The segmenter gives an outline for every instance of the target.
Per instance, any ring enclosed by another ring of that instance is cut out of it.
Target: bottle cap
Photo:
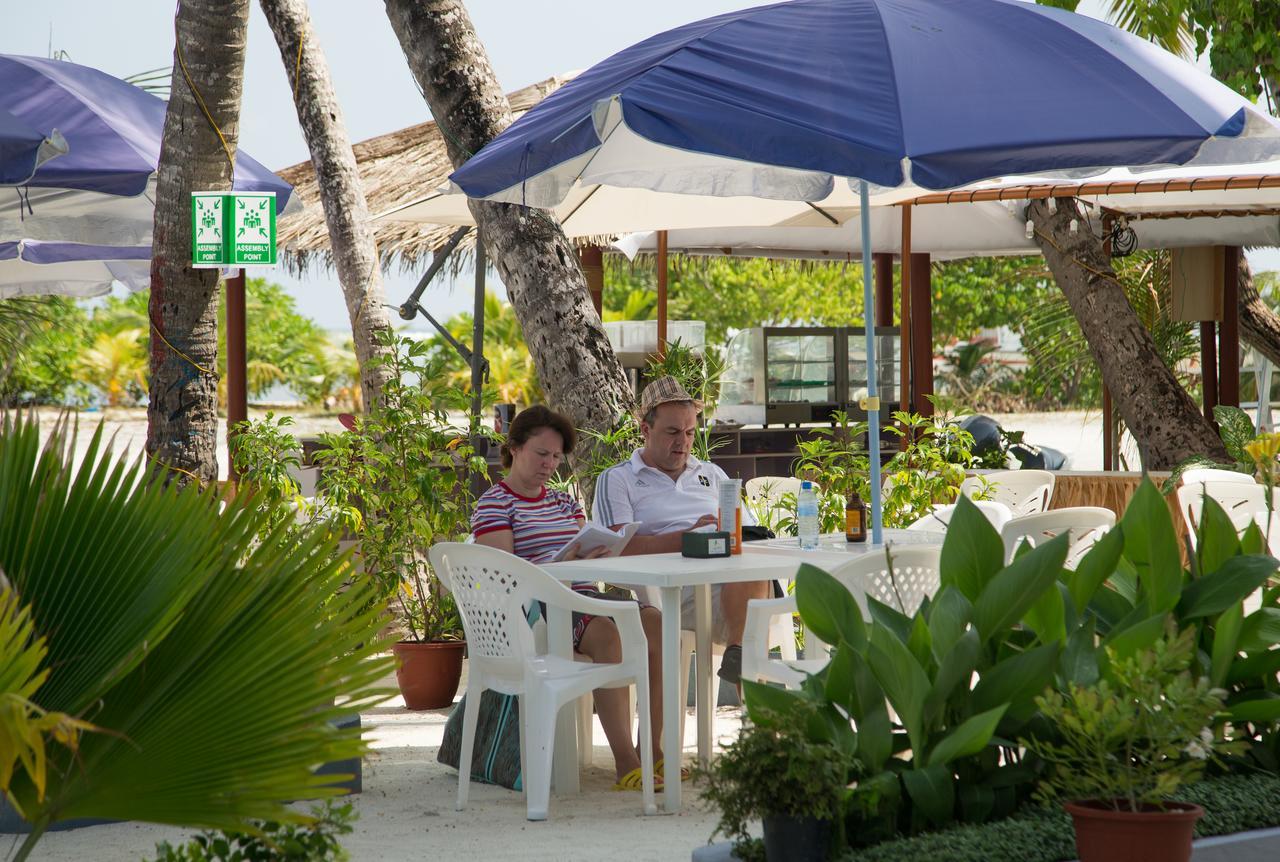
[[[812,489],[812,482],[808,480],[802,480],[801,487],[802,490],[808,490]]]

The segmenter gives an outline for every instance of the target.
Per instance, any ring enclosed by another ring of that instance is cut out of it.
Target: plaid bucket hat
[[[635,414],[642,419],[652,410],[664,403],[677,402],[692,402],[696,410],[700,412],[703,408],[702,402],[690,395],[673,376],[665,376],[652,381],[643,389]]]

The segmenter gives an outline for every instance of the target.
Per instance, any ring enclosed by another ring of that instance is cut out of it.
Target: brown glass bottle
[[[855,489],[847,499],[845,514],[845,533],[847,542],[865,542],[867,538],[866,522],[867,518],[867,508]]]

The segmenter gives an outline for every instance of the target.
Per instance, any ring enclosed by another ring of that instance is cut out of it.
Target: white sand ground
[[[455,812],[456,772],[435,762],[449,710],[417,712],[406,710],[399,696],[361,717],[373,750],[364,762],[363,793],[350,797],[359,816],[353,833],[342,840],[355,862],[414,860],[529,860],[533,862],[572,862],[576,860],[623,859],[632,862],[688,860],[694,848],[708,841],[717,818],[697,805],[696,792],[686,783],[684,809],[676,815],[643,816],[639,792],[614,792],[612,758],[598,721],[595,725],[594,763],[581,773],[582,792],[574,796],[553,796],[549,821],[528,823],[520,793],[473,782],[467,809]],[[181,842],[194,831],[139,823],[121,823],[50,833],[41,840],[31,858],[45,862],[122,862],[151,858],[157,841]],[[731,738],[741,724],[738,708],[722,707],[716,717],[716,739]],[[685,762],[691,761],[697,746],[692,711],[686,726]],[[10,836],[0,836],[0,860],[8,857],[17,846]]]

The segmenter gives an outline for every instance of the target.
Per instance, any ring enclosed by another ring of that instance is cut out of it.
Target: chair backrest
[[[1033,546],[1066,532],[1070,535],[1068,552],[1064,566],[1072,570],[1084,555],[1116,522],[1116,514],[1108,509],[1097,507],[1070,507],[1011,519],[1000,530],[1005,549],[1006,560],[1011,561],[1018,546],[1024,541]]]
[[[866,616],[867,612],[866,595],[870,596],[906,614],[914,614],[926,596],[931,596],[938,590],[940,581],[940,546],[911,546],[907,547],[890,547],[887,553],[868,554],[857,558],[834,569],[831,574],[848,587]],[[888,561],[892,560],[892,572]]]
[[[910,531],[926,531],[945,532],[955,511],[955,504],[935,504],[931,512],[906,527]],[[1002,503],[992,501],[974,500],[972,502],[993,525],[998,532],[1012,516],[1009,507]]]
[[[1190,542],[1193,548],[1197,545],[1197,531],[1200,523],[1204,496],[1210,496],[1225,510],[1238,532],[1243,530],[1260,515],[1265,516],[1267,505],[1265,486],[1234,481],[1209,481],[1180,485],[1176,492],[1179,508],[1187,527]]]
[[[959,492],[971,498],[984,487],[984,482],[991,487],[993,494],[991,500],[1006,504],[1015,518],[1048,510],[1052,498],[1055,482],[1055,473],[1043,470],[1024,469],[1000,471],[964,479]]]
[[[1180,476],[1180,484],[1187,485],[1208,482],[1233,482],[1245,484],[1258,484],[1254,476],[1236,471],[1214,468],[1194,468],[1184,471]]]
[[[469,659],[490,663],[492,670],[514,674],[521,671],[524,657],[536,654],[533,638],[524,609],[534,595],[547,595],[566,588],[539,567],[509,553],[489,546],[459,543],[438,543],[429,550],[429,558],[438,575],[448,583],[459,609],[467,639]]]

